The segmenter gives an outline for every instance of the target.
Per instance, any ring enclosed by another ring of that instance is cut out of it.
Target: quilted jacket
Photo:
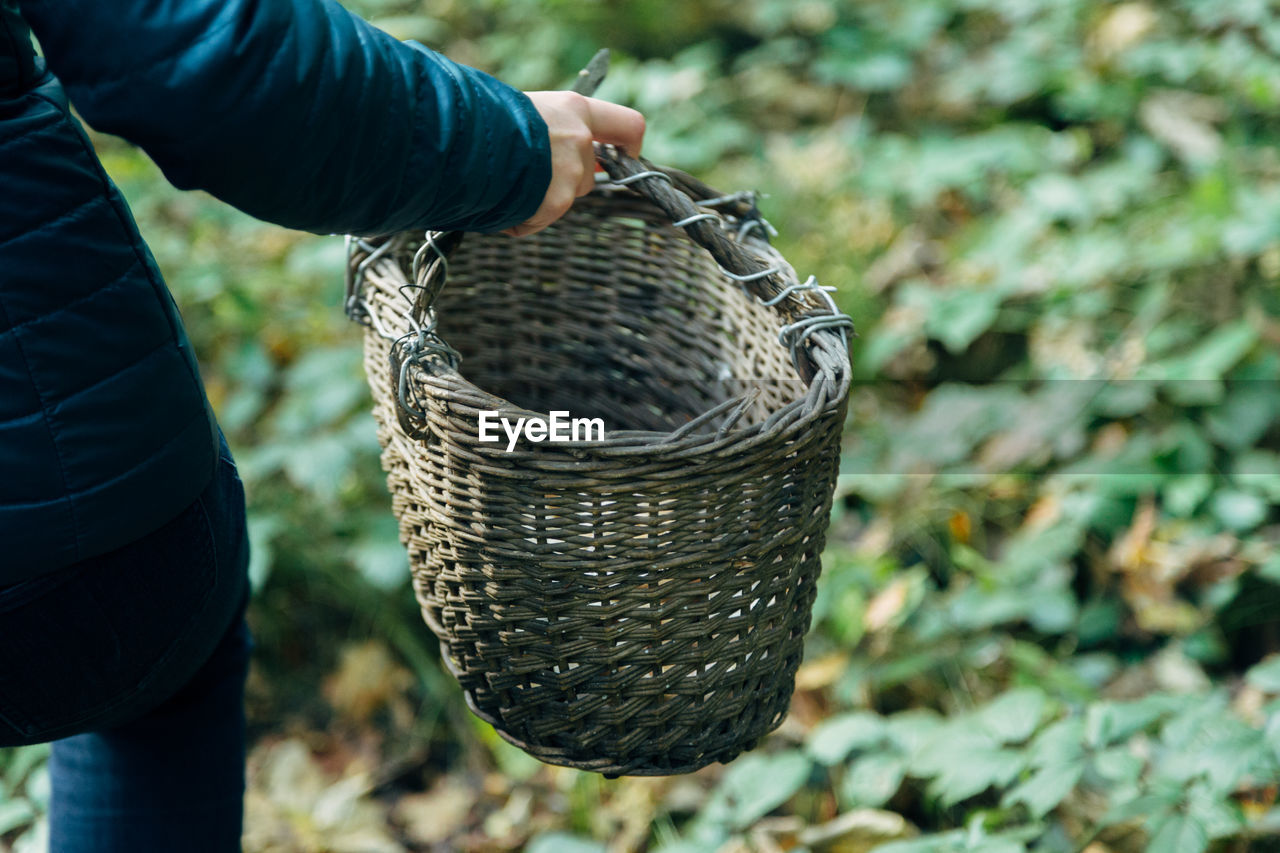
[[[218,457],[217,429],[179,313],[120,193],[105,173],[67,101],[92,127],[138,144],[178,188],[200,188],[261,219],[319,233],[380,234],[409,228],[497,231],[531,217],[551,180],[547,128],[526,96],[473,69],[460,66],[416,44],[398,42],[329,0],[0,0],[0,587],[121,546],[159,527],[195,499],[210,479]],[[32,50],[28,27],[40,43],[40,57]]]

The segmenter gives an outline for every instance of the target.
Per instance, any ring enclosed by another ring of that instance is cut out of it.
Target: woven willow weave
[[[388,481],[422,611],[473,711],[509,740],[543,761],[616,775],[674,774],[734,758],[781,722],[788,708],[819,573],[849,383],[846,341],[836,330],[818,329],[804,341],[806,382],[778,337],[783,324],[830,311],[810,286],[766,308],[761,297],[797,282],[793,272],[766,242],[748,234],[740,245],[779,272],[751,281],[752,296],[639,191],[602,184],[553,227],[528,238],[467,234],[443,262],[422,271],[418,284],[433,292],[437,336],[462,355],[456,369],[446,357],[426,357],[404,366],[392,343],[426,319],[410,281],[422,234],[359,242],[351,257],[367,322],[365,357]],[[480,442],[479,412],[545,420],[554,409],[606,421],[604,441],[577,443]]]

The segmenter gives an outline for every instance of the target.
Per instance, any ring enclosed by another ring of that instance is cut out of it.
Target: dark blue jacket
[[[0,587],[124,545],[161,525],[196,498],[217,464],[218,433],[180,317],[121,195],[103,171],[78,122],[68,113],[67,98],[91,126],[139,144],[177,187],[203,189],[259,218],[311,232],[377,234],[412,228],[496,231],[525,220],[537,209],[551,176],[547,129],[526,96],[482,73],[453,63],[417,45],[399,42],[326,0],[0,0]],[[25,28],[39,39],[44,59],[34,57]]]

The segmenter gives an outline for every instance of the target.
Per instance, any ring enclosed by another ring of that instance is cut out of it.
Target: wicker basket
[[[475,713],[510,741],[543,761],[616,775],[672,775],[733,758],[781,723],[788,708],[819,572],[848,391],[848,320],[812,280],[802,283],[772,247],[750,196],[721,197],[684,174],[628,159],[607,148],[600,155],[611,176],[553,227],[530,237],[420,233],[351,242],[348,309],[367,326],[365,357],[388,482],[424,617]],[[546,421],[553,410],[605,421],[606,433],[585,442],[480,441],[482,411]]]

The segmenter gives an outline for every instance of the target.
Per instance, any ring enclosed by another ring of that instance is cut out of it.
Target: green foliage
[[[0,843],[7,838],[11,843],[3,849],[26,852],[35,851],[46,845],[43,815],[47,812],[49,796],[49,778],[46,764],[49,753],[48,744],[35,745],[0,751]]]

